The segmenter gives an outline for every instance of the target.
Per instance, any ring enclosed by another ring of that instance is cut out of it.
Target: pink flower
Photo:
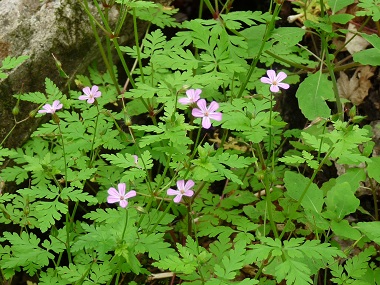
[[[99,90],[98,86],[95,85],[91,87],[92,88],[88,87],[83,88],[84,95],[79,96],[78,100],[87,100],[87,103],[91,104],[94,103],[95,99],[101,96],[101,92]]]
[[[194,117],[198,117],[202,118],[202,124],[203,128],[208,129],[211,127],[211,119],[218,121],[222,121],[222,113],[218,112],[214,112],[220,107],[218,103],[214,101],[210,103],[209,107],[207,108],[205,99],[201,99],[197,101],[197,104],[199,108],[195,108],[192,110],[192,114]]]
[[[60,102],[59,100],[55,100],[52,105],[48,104],[46,104],[42,107],[43,109],[38,111],[38,113],[48,113],[53,114],[58,110],[62,108],[63,106]]]
[[[288,89],[289,88],[289,84],[284,83],[280,83],[288,76],[283,72],[279,72],[277,76],[274,70],[268,70],[267,73],[268,77],[263,77],[259,80],[263,83],[272,85],[270,87],[270,91],[273,92],[280,92],[279,87],[284,89]]]
[[[200,99],[200,95],[202,92],[202,90],[200,89],[190,89],[186,91],[187,98],[180,98],[178,101],[180,104],[187,105],[195,103]]]
[[[115,203],[119,202],[120,206],[123,208],[125,208],[128,204],[128,198],[130,198],[136,196],[136,191],[132,190],[125,194],[126,186],[126,184],[124,183],[119,183],[118,186],[118,190],[117,190],[114,188],[113,187],[109,188],[108,192],[109,196],[108,195],[107,202],[110,203]]]
[[[184,180],[180,180],[178,181],[177,182],[177,186],[178,190],[174,190],[170,188],[167,191],[167,195],[176,196],[173,200],[175,203],[179,203],[182,199],[182,196],[185,196],[190,197],[194,195],[194,191],[190,189],[194,186],[194,182],[192,180],[188,180],[185,185],[185,181]]]

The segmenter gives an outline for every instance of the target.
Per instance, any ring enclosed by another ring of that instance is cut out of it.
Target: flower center
[[[124,196],[120,196],[120,201],[125,200],[125,197]]]
[[[183,189],[179,189],[180,193],[183,194],[185,193],[185,190]]]
[[[204,111],[204,116],[208,117],[209,116],[209,112],[207,110],[205,113]]]
[[[277,86],[278,84],[278,82],[277,81],[273,81],[272,84],[273,85]]]

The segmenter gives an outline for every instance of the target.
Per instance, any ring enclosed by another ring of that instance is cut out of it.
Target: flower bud
[[[12,109],[12,113],[14,116],[18,115],[20,110],[19,109],[18,104]]]
[[[129,115],[125,115],[124,122],[126,126],[131,126],[133,124],[130,116]]]
[[[33,110],[29,112],[29,116],[30,118],[34,118],[37,112],[36,108],[35,110]]]

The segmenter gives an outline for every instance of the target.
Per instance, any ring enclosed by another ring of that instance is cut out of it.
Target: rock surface
[[[17,100],[13,97],[14,94],[39,91],[43,92],[45,79],[47,76],[62,90],[68,82],[59,76],[52,54],[60,61],[65,72],[73,79],[76,74],[85,72],[89,64],[96,59],[101,59],[87,15],[81,6],[80,1],[68,0],[46,0],[42,2],[38,0],[0,0],[0,63],[7,56],[13,56],[28,55],[30,58],[20,66],[10,71],[8,78],[0,82],[0,144],[15,124],[15,120],[11,110],[15,105]],[[2,146],[13,147],[20,146],[29,136],[39,123],[37,119],[30,119],[18,125]],[[27,118],[30,111],[37,107],[33,104],[24,102],[20,106],[20,113],[16,117],[17,121]],[[124,42],[130,42],[133,38],[133,33],[127,31],[122,34],[126,36]],[[96,8],[90,6],[95,15]]]

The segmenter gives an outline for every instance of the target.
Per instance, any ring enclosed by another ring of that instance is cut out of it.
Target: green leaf
[[[305,34],[305,30],[303,29],[298,28],[294,27],[282,27],[275,29],[271,35],[271,38],[276,41],[278,41],[278,44],[281,44],[282,48],[294,46],[300,42]]]
[[[301,262],[294,260],[288,259],[276,267],[276,277],[277,283],[285,279],[287,285],[301,285],[312,284],[312,279],[310,278],[311,272],[307,265]]]
[[[368,176],[374,179],[379,183],[380,183],[380,157],[371,157],[371,162],[367,164],[368,166],[367,165]]]
[[[362,232],[367,235],[369,239],[375,242],[380,245],[380,222],[378,221],[374,221],[376,222],[359,222],[357,225],[358,229]]]
[[[331,115],[331,111],[327,104],[325,100],[334,100],[334,95],[331,81],[327,79],[327,75],[318,72],[310,75],[300,84],[296,93],[301,111],[308,120],[312,121],[318,117],[327,118]]]
[[[11,255],[6,255],[2,256],[1,265],[2,269],[22,267],[30,276],[33,276],[37,271],[43,267],[48,265],[50,261],[49,260],[54,258],[54,255],[43,249],[39,247],[40,240],[35,234],[23,232],[19,235],[15,233],[4,232],[3,237],[10,242]]]
[[[135,247],[136,253],[143,253],[148,252],[149,257],[155,260],[161,260],[175,254],[174,250],[169,243],[164,241],[164,233],[155,233],[147,235],[148,234],[140,234],[139,239]]]
[[[347,220],[342,220],[338,222],[336,221],[331,221],[331,228],[335,235],[346,239],[359,240],[361,237],[361,233],[356,229],[350,226]]]
[[[240,269],[243,267],[246,253],[245,242],[237,242],[234,247],[234,249],[229,250],[227,254],[223,256],[223,258],[221,262],[216,264],[214,267],[215,273],[217,276],[221,278],[230,280],[234,279]]]
[[[358,2],[357,6],[363,8],[364,11],[359,11],[355,14],[358,16],[371,16],[373,20],[375,22],[380,20],[380,1],[378,0],[359,0],[359,4]]]
[[[336,214],[336,216],[339,220],[343,219],[347,215],[356,211],[360,204],[360,199],[356,198],[354,194],[351,190],[351,187],[348,182],[343,182],[342,184],[338,184],[333,187],[328,191],[326,200],[327,210]]]
[[[347,7],[349,5],[353,4],[355,0],[329,0],[328,3],[331,9],[333,14],[334,14],[345,7]]]
[[[329,17],[331,22],[334,23],[345,24],[347,23],[354,18],[356,17],[350,14],[334,14],[336,15],[332,15]]]
[[[365,34],[361,34],[363,38],[364,38],[373,45],[374,48],[367,49],[356,53],[353,56],[354,61],[358,62],[364,65],[379,66],[380,64],[380,37],[375,34],[369,35]]]
[[[22,56],[17,57],[13,57],[7,56],[7,57],[3,59],[2,64],[0,68],[0,70],[3,70],[12,69],[16,67],[25,61],[30,57],[25,55],[24,55]]]
[[[285,186],[287,190],[286,194],[298,202],[306,187],[309,185],[308,189],[301,203],[304,208],[310,210],[314,212],[321,213],[322,207],[324,203],[323,198],[323,194],[316,184],[310,183],[310,179],[300,174],[288,171],[286,171],[284,177]]]

